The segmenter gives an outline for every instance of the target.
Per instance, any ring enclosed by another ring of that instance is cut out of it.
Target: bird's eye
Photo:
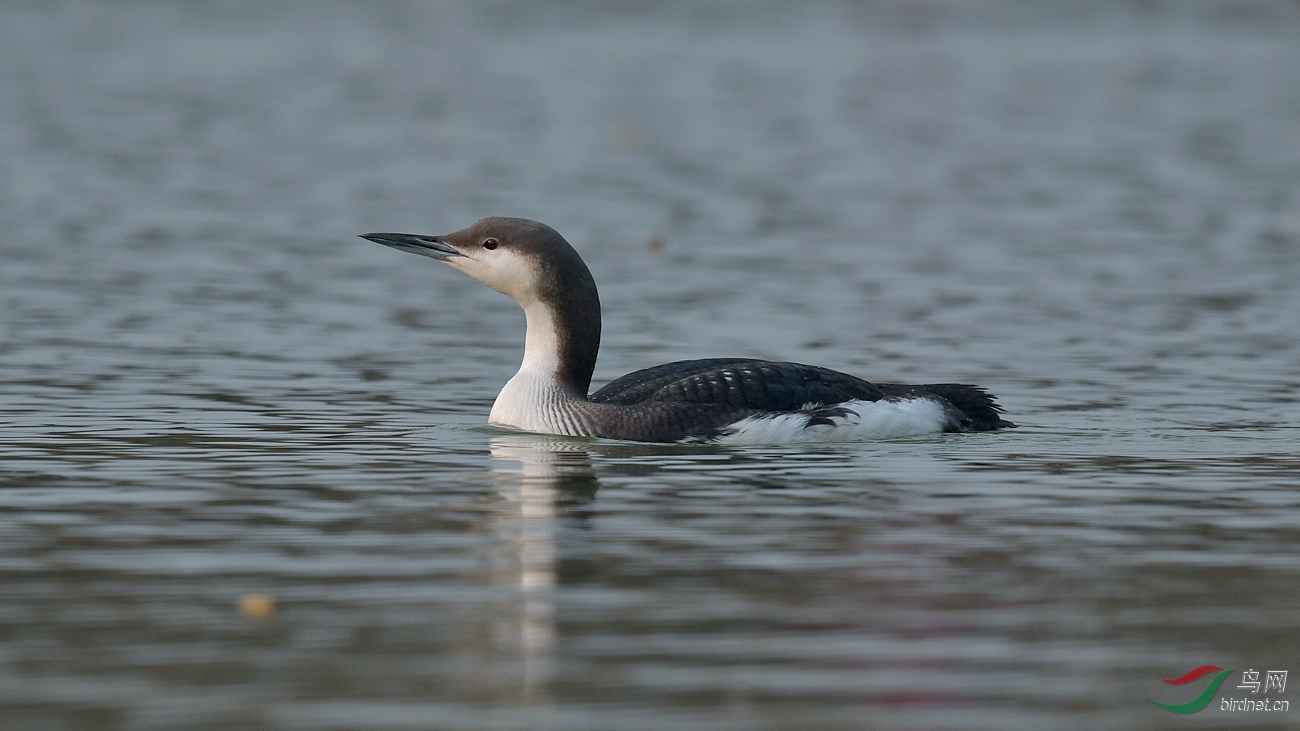
[[[483,248],[490,250],[495,250],[499,245],[499,241],[494,238],[487,238],[483,243]]]

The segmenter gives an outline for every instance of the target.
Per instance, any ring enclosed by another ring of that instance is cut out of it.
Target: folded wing
[[[978,387],[961,384],[904,385],[896,384],[877,385],[851,375],[824,368],[797,363],[738,358],[715,358],[674,362],[634,372],[614,380],[590,396],[592,402],[626,405],[659,402],[722,406],[759,412],[790,412],[802,410],[808,405],[831,406],[851,401],[905,400],[915,398],[928,398],[943,402],[956,412],[955,430],[984,430],[1015,426],[999,418],[1001,409],[987,392]]]
[[[656,401],[666,401],[700,404],[725,404],[733,407],[763,411],[795,411],[807,404],[830,405],[852,400],[876,401],[885,395],[876,385],[850,375],[823,368],[794,363],[732,358],[716,358],[675,362],[635,372],[617,379],[590,396],[591,401],[619,404],[632,404]]]

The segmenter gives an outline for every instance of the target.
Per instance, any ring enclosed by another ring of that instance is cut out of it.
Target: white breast
[[[507,382],[495,401],[489,417],[490,424],[513,427],[533,432],[575,436],[586,436],[572,406],[572,396],[566,393],[552,377],[540,375],[530,370],[521,370]]]

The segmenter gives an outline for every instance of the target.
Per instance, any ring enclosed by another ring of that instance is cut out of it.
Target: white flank
[[[879,440],[941,433],[949,420],[942,404],[926,397],[900,401],[852,401],[835,405],[857,413],[830,419],[834,423],[806,426],[811,416],[804,413],[790,413],[749,417],[727,427],[724,435],[716,439],[717,443],[735,445]]]

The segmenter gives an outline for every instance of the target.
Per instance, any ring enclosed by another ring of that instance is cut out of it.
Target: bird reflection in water
[[[546,703],[549,684],[554,671],[555,623],[555,587],[557,583],[557,518],[590,501],[600,487],[584,441],[535,435],[500,435],[490,439],[492,481],[501,500],[496,525],[498,537],[495,573],[499,585],[517,587],[519,604],[503,617],[497,635],[519,646],[523,662],[523,701]]]

